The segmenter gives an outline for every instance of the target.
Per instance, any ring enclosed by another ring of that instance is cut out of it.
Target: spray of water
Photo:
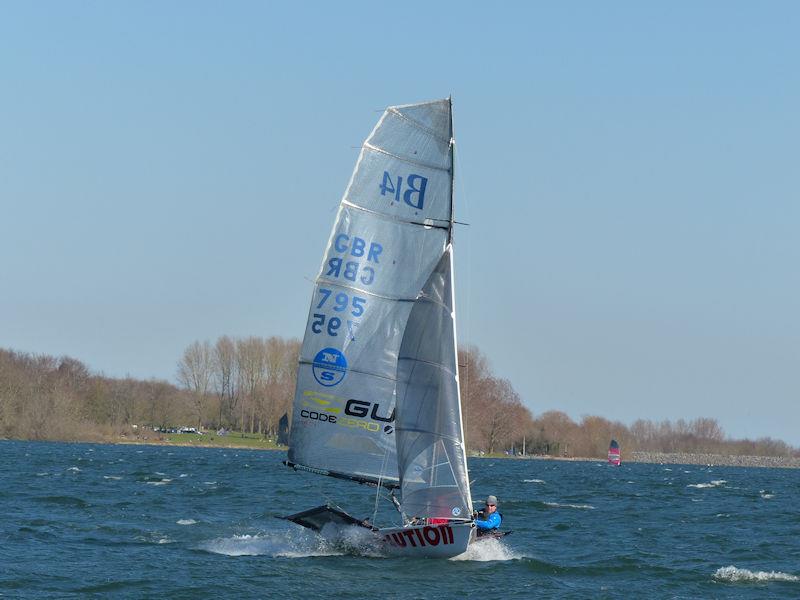
[[[343,553],[327,547],[314,536],[306,535],[303,531],[298,534],[278,531],[251,535],[247,534],[216,538],[199,544],[199,548],[208,552],[230,556],[263,556],[297,558],[302,557],[335,555]]]
[[[714,575],[715,580],[729,582],[764,582],[773,581],[800,582],[800,577],[793,575],[780,572],[772,571],[767,572],[763,571],[751,571],[747,569],[742,569],[732,566],[723,567],[717,570]]]
[[[379,541],[368,531],[362,528],[327,524],[319,536],[311,531],[293,529],[253,534],[235,535],[213,539],[199,544],[199,548],[209,552],[230,556],[262,556],[296,558],[339,555],[382,556]]]
[[[449,560],[458,561],[507,561],[522,558],[513,552],[502,540],[496,539],[488,539],[469,545],[466,552]]]

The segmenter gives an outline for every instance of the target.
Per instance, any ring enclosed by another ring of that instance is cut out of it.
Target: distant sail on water
[[[616,440],[612,439],[608,451],[608,461],[610,465],[616,466],[620,466],[621,462],[619,445]]]

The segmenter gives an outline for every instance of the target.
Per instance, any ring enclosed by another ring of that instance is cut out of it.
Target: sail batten
[[[390,381],[395,381],[397,376],[387,377],[379,373],[364,370],[350,369],[349,372],[356,373],[389,379]],[[299,364],[304,365],[311,365],[315,364],[313,361],[309,361],[302,359],[299,362]],[[334,412],[340,412],[338,409]]]
[[[431,134],[435,137],[446,143],[449,142],[449,138],[442,137],[434,130],[429,128],[423,124],[417,121],[402,113],[399,109],[400,107],[390,107],[387,111],[391,113],[398,116],[421,130]]]
[[[351,203],[345,199],[342,201],[342,205],[350,207],[357,210],[375,215],[378,218],[403,223],[409,225],[421,226],[427,228],[433,228],[450,229],[450,221],[446,219],[435,219],[429,218],[424,222],[413,220],[407,220],[396,218],[391,218],[376,211],[372,211],[368,209],[361,207]],[[436,225],[435,222],[444,222],[448,225]]]
[[[426,168],[440,170],[449,173],[450,168],[431,163],[427,163],[393,153],[387,150],[368,143],[365,143],[363,147],[367,150],[381,153],[401,161],[414,165]]]
[[[383,295],[355,286],[344,285],[332,279],[319,278],[317,283],[326,283],[330,285],[335,286],[344,290],[351,290],[371,297],[388,300],[402,302],[414,302],[417,297],[402,297]]]

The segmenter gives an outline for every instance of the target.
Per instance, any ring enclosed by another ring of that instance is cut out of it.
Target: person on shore
[[[502,521],[502,515],[497,510],[497,498],[493,495],[489,495],[485,502],[485,508],[476,515],[475,522],[477,529],[478,536],[484,535],[490,532],[496,531],[500,528]]]

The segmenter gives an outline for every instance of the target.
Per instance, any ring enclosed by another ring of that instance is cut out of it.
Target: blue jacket
[[[475,522],[476,526],[480,529],[486,530],[490,530],[499,528],[501,524],[502,518],[498,512],[493,512],[486,520],[476,519]]]

